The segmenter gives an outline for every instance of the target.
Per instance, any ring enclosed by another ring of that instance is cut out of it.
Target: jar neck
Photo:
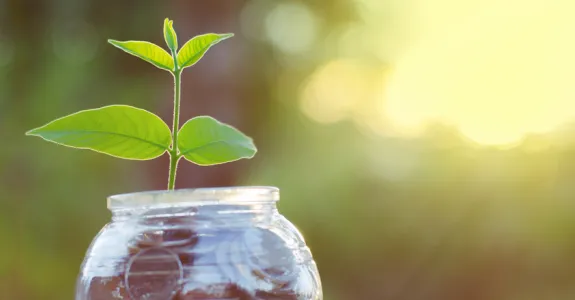
[[[108,208],[112,211],[113,221],[120,221],[134,219],[159,220],[169,218],[186,218],[191,217],[195,220],[234,219],[243,219],[264,218],[277,212],[276,203],[279,199],[279,189],[272,187],[232,187],[228,188],[209,188],[145,192],[112,196],[108,198]]]
[[[112,221],[145,220],[152,221],[156,220],[175,219],[190,218],[197,221],[202,220],[209,220],[214,218],[223,219],[263,219],[277,213],[277,207],[275,202],[270,202],[266,203],[234,204],[209,203],[190,205],[173,205],[161,207],[155,207],[149,208],[145,207],[137,208],[112,209]]]

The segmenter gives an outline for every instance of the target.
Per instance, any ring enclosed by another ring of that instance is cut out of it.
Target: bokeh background
[[[184,74],[182,119],[206,113],[235,126],[254,137],[260,151],[255,159],[205,169],[181,161],[177,188],[240,185],[274,185],[283,191],[279,210],[302,230],[319,266],[327,300],[389,299],[400,300],[502,300],[575,299],[575,12],[575,2],[562,0],[234,0],[186,1],[0,0],[0,299],[71,299],[79,265],[92,238],[111,217],[105,206],[106,195],[166,188],[168,157],[146,162],[123,161],[93,152],[64,148],[24,135],[25,131],[72,112],[118,103],[137,106],[157,113],[171,125],[172,79],[167,74],[106,44],[107,38],[148,40],[163,45],[162,26],[164,17],[172,18],[181,40],[206,32],[235,32],[236,37],[212,49],[202,61]]]

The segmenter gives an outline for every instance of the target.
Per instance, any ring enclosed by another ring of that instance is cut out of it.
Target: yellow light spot
[[[357,107],[359,102],[364,101],[369,97],[370,85],[370,81],[366,78],[367,72],[364,68],[352,61],[344,60],[337,60],[331,62],[320,68],[310,77],[309,81],[303,89],[300,99],[301,108],[306,115],[318,122],[323,123],[332,123],[342,120],[350,115]]]
[[[291,54],[298,54],[306,51],[312,44],[315,40],[318,29],[318,20],[315,14],[305,5],[301,3],[281,3],[276,6],[267,16],[265,20],[265,30],[267,37],[273,45],[277,47],[282,51]]]
[[[529,1],[507,0],[503,1],[489,1],[473,10],[456,25],[452,22],[440,23],[430,26],[421,39],[400,57],[395,63],[382,104],[385,115],[397,126],[409,128],[421,128],[426,122],[435,120],[453,124],[468,138],[482,144],[514,144],[528,133],[549,131],[575,117],[575,21],[571,13],[575,8],[575,2],[565,1]],[[440,1],[445,8],[454,1]]]

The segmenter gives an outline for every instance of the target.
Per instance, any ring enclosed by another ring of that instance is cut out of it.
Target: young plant
[[[191,162],[203,166],[219,164],[253,157],[257,151],[252,139],[231,126],[220,122],[210,116],[201,116],[190,119],[180,128],[179,124],[181,80],[183,70],[196,64],[212,46],[233,36],[233,34],[216,34],[212,33],[196,36],[183,45],[178,52],[178,39],[171,20],[165,19],[163,30],[165,40],[170,53],[152,43],[140,41],[122,41],[108,40],[114,46],[130,54],[140,58],[172,74],[175,83],[173,123],[171,131],[165,122],[153,113],[135,107],[124,105],[111,105],[96,109],[84,110],[55,120],[41,127],[28,131],[27,135],[39,136],[45,140],[73,148],[88,149],[124,159],[139,160],[148,160],[156,158],[167,152],[170,158],[168,190],[174,189],[178,162],[182,157]]]

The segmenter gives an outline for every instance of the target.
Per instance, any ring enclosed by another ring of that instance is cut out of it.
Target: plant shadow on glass
[[[145,110],[126,105],[111,105],[96,109],[84,110],[55,120],[41,127],[28,131],[27,135],[39,136],[45,140],[69,147],[92,150],[125,159],[138,160],[148,160],[156,158],[167,152],[170,158],[168,189],[174,190],[178,161],[183,157],[190,162],[204,166],[220,164],[253,157],[257,151],[252,139],[233,127],[208,116],[200,116],[190,119],[180,129],[179,122],[182,72],[197,63],[211,47],[233,36],[233,34],[218,34],[210,33],[196,36],[187,42],[178,50],[177,36],[173,26],[173,21],[166,19],[164,23],[164,37],[170,53],[158,46],[149,42],[139,41],[125,41],[107,40],[114,46],[130,54],[140,58],[172,74],[175,83],[174,100],[174,109],[172,129],[156,115]]]

